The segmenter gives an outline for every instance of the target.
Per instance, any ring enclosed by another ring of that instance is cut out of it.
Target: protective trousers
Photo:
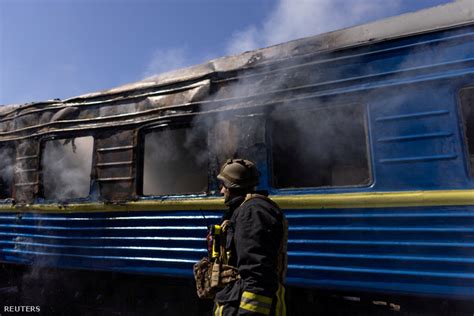
[[[216,303],[214,306],[214,316],[226,316],[249,315],[258,315],[281,316],[286,316],[285,294],[285,290],[284,286],[280,285],[278,290],[274,297],[272,298],[244,291],[242,294],[240,301],[232,301],[224,303]]]

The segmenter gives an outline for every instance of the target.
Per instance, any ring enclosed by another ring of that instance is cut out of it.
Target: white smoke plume
[[[79,137],[72,139],[63,139],[47,141],[44,149],[42,162],[44,193],[46,199],[65,199],[87,197],[90,189],[90,177],[92,165],[92,160],[93,138],[89,137]]]
[[[143,78],[154,76],[154,75],[185,67],[189,65],[189,58],[187,58],[186,50],[183,48],[170,48],[172,49],[160,50],[156,50],[153,54],[149,63],[145,71],[142,76]]]
[[[144,148],[143,191],[144,195],[190,194],[191,193],[204,193],[207,189],[207,159],[202,159],[203,155],[207,154],[205,136],[198,129],[190,130],[180,128],[176,129],[168,129],[158,130],[145,135]]]
[[[0,146],[0,198],[7,198],[11,197],[11,188],[13,180],[14,170],[14,152],[13,148],[5,146]]]
[[[303,37],[310,36],[343,28],[359,24],[389,16],[399,14],[402,6],[402,0],[387,1],[375,0],[281,0],[265,21],[260,25],[251,25],[245,30],[234,33],[231,40],[227,46],[227,54],[237,54],[242,52],[272,45]]]

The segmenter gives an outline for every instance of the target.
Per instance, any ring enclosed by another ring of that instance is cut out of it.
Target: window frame
[[[458,90],[456,94],[458,103],[457,107],[459,120],[459,126],[461,134],[461,146],[463,147],[466,173],[467,173],[469,179],[474,181],[474,162],[471,162],[471,157],[467,134],[467,124],[463,109],[464,106],[462,100],[462,95],[463,91],[471,90],[473,95],[474,100],[474,85],[467,85],[469,86],[464,86]],[[472,150],[474,158],[474,145]],[[474,112],[474,104],[472,108]]]
[[[96,135],[89,133],[78,133],[76,134],[68,134],[62,135],[58,134],[45,136],[39,139],[39,153],[38,176],[38,189],[37,200],[42,201],[59,203],[64,202],[86,202],[91,200],[95,196],[96,176],[95,168],[96,162]],[[45,197],[44,190],[44,176],[43,163],[45,146],[46,142],[54,140],[58,140],[74,138],[80,138],[83,137],[92,137],[92,153],[89,189],[87,196],[61,199],[49,199]]]
[[[268,115],[270,108],[260,109],[251,108],[247,109],[238,109],[227,112],[217,114],[213,119],[220,122],[224,121],[235,122],[239,125],[244,121],[243,125],[250,129],[256,128],[256,126],[263,127],[262,135],[252,135],[262,142],[245,142],[245,138],[240,132],[237,140],[237,144],[244,143],[251,146],[246,147],[238,146],[235,148],[237,149],[235,157],[227,157],[222,161],[218,161],[219,151],[214,147],[210,152],[213,156],[214,161],[213,170],[210,171],[211,180],[213,187],[212,195],[221,197],[220,188],[221,183],[217,176],[222,166],[228,158],[240,158],[249,159],[256,163],[260,174],[257,190],[270,191],[271,189],[268,175],[269,165],[269,152],[268,133],[267,129]],[[217,135],[214,129],[211,134],[216,138]],[[213,128],[217,128],[217,124],[213,124]],[[263,147],[257,146],[263,143]],[[216,142],[214,138],[210,141]],[[250,121],[252,125],[247,125]],[[248,135],[246,132],[243,135]]]
[[[207,175],[207,186],[205,192],[183,193],[176,193],[156,195],[148,195],[144,194],[145,151],[145,141],[146,135],[155,132],[170,130],[185,129],[192,129],[192,121],[179,121],[177,122],[165,121],[163,122],[155,123],[143,126],[137,129],[138,139],[138,145],[136,167],[136,191],[138,198],[146,200],[160,198],[197,198],[208,197],[212,195],[212,185],[210,167],[209,165],[210,161],[210,155],[208,150],[207,152],[207,162],[208,166]],[[209,132],[206,132],[206,146],[209,146]]]
[[[269,187],[273,193],[296,192],[305,192],[305,193],[325,191],[346,191],[349,189],[359,189],[368,188],[374,185],[375,181],[373,172],[372,149],[370,140],[369,117],[368,103],[364,100],[360,102],[354,102],[346,101],[334,102],[331,100],[325,100],[321,102],[323,104],[314,104],[316,98],[312,98],[301,101],[297,101],[297,104],[276,106],[269,114],[266,126],[268,153],[268,169]],[[283,113],[288,112],[301,113],[313,111],[333,109],[344,107],[351,107],[349,108],[359,107],[361,112],[365,143],[367,169],[368,173],[368,179],[367,183],[351,185],[317,186],[303,187],[280,187],[275,186],[274,166],[273,157],[274,144],[272,132],[274,123],[271,117],[274,113]]]

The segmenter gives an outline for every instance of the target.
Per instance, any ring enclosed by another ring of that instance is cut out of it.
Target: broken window
[[[466,89],[461,90],[460,96],[461,98],[461,106],[463,121],[464,128],[465,142],[467,146],[471,176],[474,176],[474,86]]]
[[[91,174],[92,166],[93,146],[94,140],[92,136],[49,140],[44,143],[41,162],[42,168],[42,182],[44,199],[55,199],[62,200],[76,198],[83,198],[88,196],[90,192]]]
[[[230,158],[244,158],[255,162],[258,164],[267,161],[267,151],[265,141],[265,115],[256,113],[248,114],[241,113],[237,115],[226,116],[220,115],[212,120],[211,127],[209,133],[209,145],[210,159],[209,163],[211,184],[211,193],[216,194],[221,190],[219,188],[220,182],[216,179],[222,165]],[[260,179],[260,189],[267,189],[267,178],[263,175]]]
[[[239,136],[241,134],[237,120],[222,120],[217,122],[216,121],[213,131],[213,151],[217,160],[217,166],[213,169],[219,169],[219,166],[222,166],[227,159],[232,158],[240,158],[238,153],[239,147]]]
[[[14,163],[15,163],[14,159],[15,155],[13,147],[5,144],[0,144],[0,199],[6,199],[12,197],[12,190],[14,175]]]
[[[170,195],[183,194],[202,193],[208,191],[208,155],[206,135],[197,129],[185,128],[176,128],[149,132],[145,135],[144,140],[143,181],[143,195]]]
[[[219,167],[223,165],[226,160],[230,158],[244,158],[254,161],[263,160],[267,157],[259,157],[260,147],[265,154],[265,129],[263,128],[265,125],[263,117],[259,116],[243,116],[241,117],[226,119],[221,119],[213,124],[213,128],[211,134],[212,140],[211,149],[213,153],[213,157],[217,160],[217,171],[219,171]]]
[[[370,183],[370,175],[364,113],[362,106],[351,105],[317,109],[274,112],[271,118],[270,131],[272,142],[272,175],[273,185],[277,188],[297,188],[366,185]]]

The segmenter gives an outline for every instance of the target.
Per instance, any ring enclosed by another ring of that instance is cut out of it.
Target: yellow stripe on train
[[[393,207],[422,206],[451,206],[474,205],[474,190],[435,190],[431,191],[411,191],[389,192],[374,192],[327,194],[281,195],[270,196],[284,209],[314,209],[337,208],[370,208]],[[64,213],[87,212],[135,211],[170,210],[224,210],[225,206],[222,198],[192,198],[131,201],[122,203],[103,203],[93,202],[62,204],[55,203],[49,204],[36,204],[22,205],[0,204],[0,211],[7,212],[53,212]]]

